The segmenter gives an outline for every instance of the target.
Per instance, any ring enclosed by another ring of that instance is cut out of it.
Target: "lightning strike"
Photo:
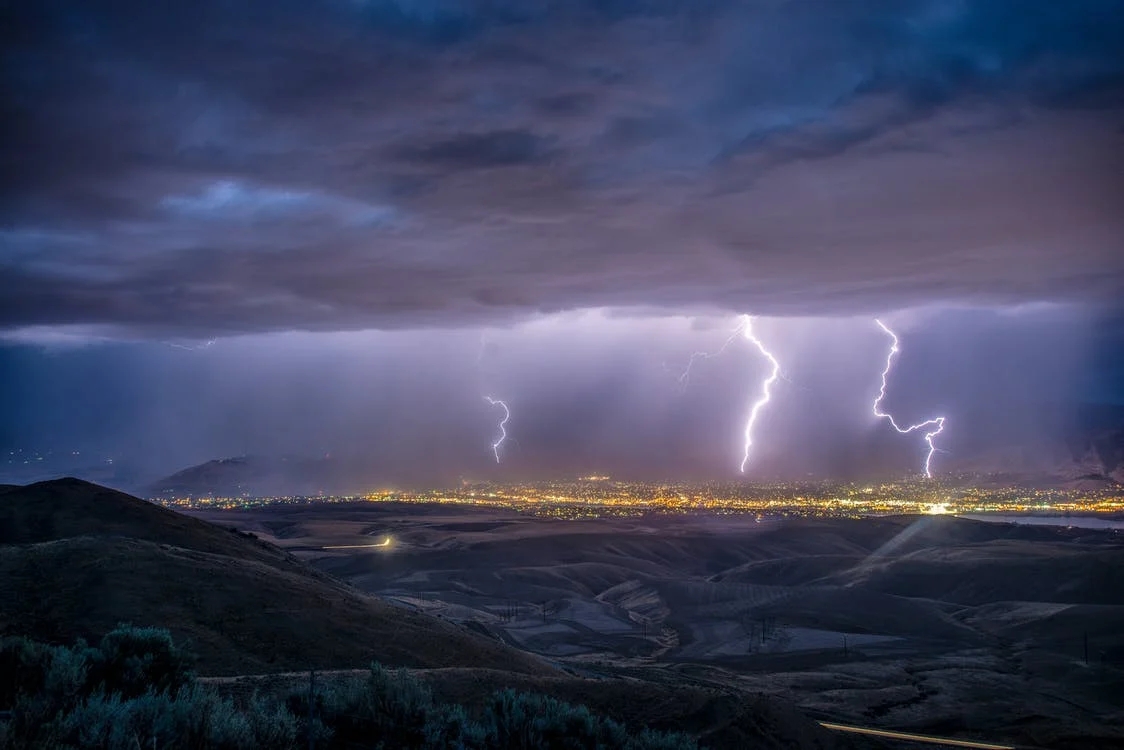
[[[689,358],[685,368],[676,379],[680,389],[685,391],[688,384],[690,375],[692,368],[696,361],[716,358],[725,352],[744,330],[747,324],[748,317],[743,316],[730,335],[718,350],[711,352],[700,351],[692,353]]]
[[[510,417],[510,411],[506,403],[502,400],[488,396],[484,396],[491,406],[500,406],[504,412],[504,417],[499,423],[500,436],[491,446],[497,463],[501,463],[499,449],[507,437],[506,428],[506,424]]]
[[[217,339],[210,339],[201,344],[187,345],[174,342],[165,342],[168,346],[189,351],[201,351],[210,348],[216,343]]]
[[[875,416],[881,419],[886,419],[898,433],[906,434],[932,427],[923,434],[929,449],[924,462],[923,470],[927,478],[932,478],[931,463],[934,453],[938,450],[932,440],[944,430],[945,416],[939,416],[904,428],[899,425],[891,414],[881,411],[880,406],[886,394],[888,377],[893,365],[895,358],[900,351],[899,340],[896,334],[879,319],[875,319],[876,324],[891,338],[892,343],[886,359],[886,363],[881,375],[881,380],[879,393],[872,406],[872,411]]]
[[[765,347],[752,331],[752,318],[746,314],[742,319],[739,331],[756,346],[758,350],[771,364],[771,373],[762,384],[762,395],[753,405],[747,420],[745,428],[744,455],[739,469],[744,474],[753,444],[753,429],[761,409],[771,400],[771,388],[781,376],[781,368],[777,359]]]

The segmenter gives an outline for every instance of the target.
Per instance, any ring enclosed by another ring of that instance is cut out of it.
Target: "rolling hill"
[[[389,605],[309,567],[267,543],[80,480],[64,479],[9,489],[0,494],[0,632],[62,642],[81,637],[94,640],[120,622],[165,627],[200,656],[199,671],[217,675],[315,668],[362,667],[374,659],[392,666],[430,667],[485,667],[545,675],[554,671],[537,658],[436,618]]]
[[[502,687],[533,690],[587,705],[638,727],[651,725],[692,732],[713,748],[761,747],[812,750],[846,747],[785,701],[744,695],[736,691],[688,685],[674,673],[655,680],[573,675],[531,654],[447,620],[396,606],[360,591],[249,534],[188,517],[113,490],[72,478],[0,490],[0,635],[26,635],[38,640],[66,643],[82,638],[93,641],[122,622],[165,628],[199,658],[198,671],[223,690],[267,690],[307,669],[329,670],[324,679],[340,678],[379,660],[383,665],[415,668],[443,697],[471,707]]]

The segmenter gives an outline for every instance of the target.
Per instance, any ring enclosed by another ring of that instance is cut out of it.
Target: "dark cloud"
[[[427,166],[449,169],[473,169],[510,166],[531,163],[544,157],[549,149],[549,141],[530,132],[524,131],[494,131],[480,134],[462,134],[422,145],[405,146],[395,149],[394,153],[400,159],[415,161]]]
[[[542,113],[548,116],[581,116],[589,113],[596,106],[596,97],[590,92],[566,92],[542,97],[535,102],[536,108]]]
[[[948,301],[1004,303],[1056,298],[1109,303],[1124,293],[1124,15],[1113,0],[965,2],[961,0],[686,1],[396,0],[163,4],[47,1],[4,6],[4,139],[0,152],[0,327],[88,324],[191,333],[462,324],[586,306],[713,307],[786,315],[844,313]]]

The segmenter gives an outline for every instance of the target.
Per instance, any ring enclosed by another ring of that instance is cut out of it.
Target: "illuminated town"
[[[1124,514],[1124,488],[1118,485],[1091,489],[1054,488],[1040,489],[1014,486],[976,487],[963,481],[921,479],[873,484],[835,483],[781,483],[759,484],[717,483],[689,484],[622,482],[599,476],[566,481],[503,485],[467,483],[456,489],[418,491],[378,490],[359,495],[251,497],[153,497],[154,502],[182,509],[243,509],[274,505],[324,503],[386,503],[439,504],[504,509],[550,517],[570,519],[657,514],[750,514],[762,517],[855,517],[904,514],[1025,514],[1049,516]]]

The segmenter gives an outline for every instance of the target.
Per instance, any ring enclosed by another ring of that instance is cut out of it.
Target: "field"
[[[539,654],[562,670],[595,676],[638,677],[650,682],[742,690],[792,701],[817,719],[1039,747],[1124,747],[1124,612],[1124,542],[1115,531],[988,523],[945,517],[762,521],[749,517],[682,516],[560,521],[502,511],[380,504],[346,506],[306,506],[198,513],[207,520],[253,534],[323,571],[394,604],[460,624],[488,638]]]

